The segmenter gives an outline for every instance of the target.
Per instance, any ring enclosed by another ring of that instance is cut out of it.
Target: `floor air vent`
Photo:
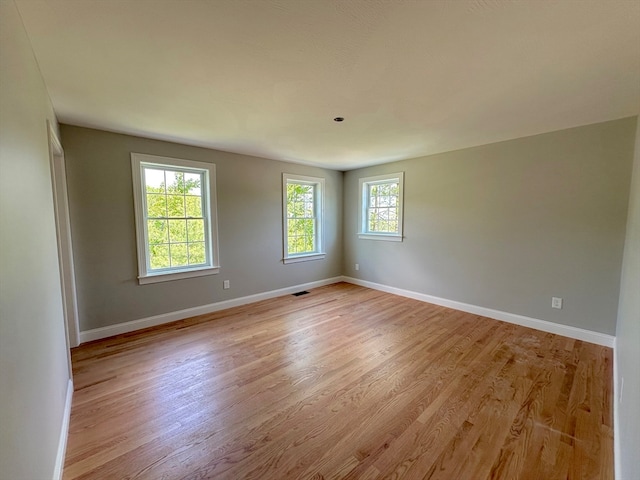
[[[291,294],[294,296],[299,296],[304,295],[310,293],[307,291],[300,291],[302,292],[298,292]]]

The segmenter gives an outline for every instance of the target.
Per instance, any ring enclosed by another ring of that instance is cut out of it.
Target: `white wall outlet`
[[[230,287],[230,281],[228,280],[224,280],[223,283],[223,289],[229,289]]]
[[[358,271],[359,269],[359,265],[357,262],[355,265],[355,270]]]
[[[562,307],[563,299],[559,297],[552,297],[552,302],[551,304],[552,308],[558,309],[562,309]]]

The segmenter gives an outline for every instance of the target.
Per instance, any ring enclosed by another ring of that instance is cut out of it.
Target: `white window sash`
[[[324,198],[324,178],[296,175],[283,173],[283,263],[287,264],[313,260],[325,259],[323,236]],[[288,225],[289,221],[288,212],[287,184],[293,184],[312,185],[314,188],[314,216],[315,236],[314,241],[315,249],[314,251],[298,253],[288,253],[288,246],[289,237],[288,232]]]
[[[403,240],[403,217],[404,203],[403,199],[404,181],[404,172],[361,178],[359,180],[359,216],[358,238],[362,239],[373,240],[394,241],[398,242]],[[369,228],[369,212],[371,208],[377,208],[370,205],[370,187],[376,185],[384,185],[387,184],[398,184],[397,219],[398,230],[394,232],[371,231]]]

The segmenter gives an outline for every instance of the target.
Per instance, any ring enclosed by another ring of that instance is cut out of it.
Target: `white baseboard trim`
[[[265,292],[186,309],[162,314],[99,328],[80,332],[80,343],[88,342],[163,324],[187,318],[226,309],[297,292],[303,290],[324,286],[342,281],[343,277],[339,276],[321,280]]]
[[[340,276],[242,297],[144,318],[100,328],[80,332],[80,342],[83,343],[113,336],[167,323],[178,320],[243,305],[284,295],[307,289],[315,288],[343,281],[373,289],[459,310],[507,322],[608,347],[613,347],[615,342],[614,336],[579,328],[483,307],[381,284],[346,276]]]
[[[63,416],[55,464],[53,476],[53,480],[60,480],[62,476],[65,458],[66,450],[69,428],[73,394],[74,391],[73,382],[70,378],[68,382]]]
[[[579,328],[519,315],[447,299],[376,283],[347,276],[343,276],[343,281],[373,289],[406,297],[438,305],[519,325],[604,346],[610,347],[614,346],[615,337],[610,335]]]

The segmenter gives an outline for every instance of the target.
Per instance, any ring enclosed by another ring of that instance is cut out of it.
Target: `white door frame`
[[[56,231],[64,313],[68,347],[71,348],[79,345],[79,327],[74,264],[68,200],[64,152],[60,141],[50,122],[47,121],[54,205]]]

